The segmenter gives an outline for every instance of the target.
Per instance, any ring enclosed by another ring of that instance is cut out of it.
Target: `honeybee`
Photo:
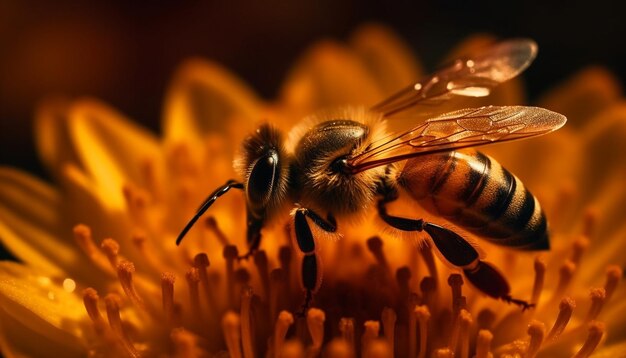
[[[520,139],[544,134],[560,128],[567,121],[564,116],[542,108],[519,106],[491,106],[458,110],[433,117],[410,130],[399,133],[387,133],[386,124],[395,114],[422,106],[440,103],[454,98],[487,96],[491,89],[521,73],[536,57],[537,45],[531,39],[515,39],[497,44],[478,56],[458,60],[370,108],[342,108],[311,116],[292,129],[286,142],[281,132],[269,124],[263,124],[244,140],[235,166],[243,180],[230,180],[210,194],[177,238],[177,245],[201,215],[221,196],[233,188],[245,191],[247,213],[247,233],[248,255],[260,247],[262,227],[290,206],[293,248],[299,252],[301,281],[305,294],[304,309],[308,307],[321,282],[320,258],[312,225],[326,232],[337,232],[340,221],[361,216],[374,209],[384,223],[399,231],[424,232],[447,263],[461,269],[472,284],[489,296],[527,308],[532,306],[525,301],[511,297],[509,283],[494,266],[480,258],[476,248],[452,229],[422,219],[390,215],[386,206],[403,195],[410,197],[430,212],[493,243],[521,250],[544,250],[549,248],[547,221],[539,203],[520,180],[490,157],[468,148],[493,143]]]

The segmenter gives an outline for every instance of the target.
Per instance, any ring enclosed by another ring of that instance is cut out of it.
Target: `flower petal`
[[[388,96],[398,91],[402,88],[418,80],[424,73],[422,67],[418,62],[411,50],[392,30],[384,26],[376,24],[372,24],[360,27],[352,36],[350,43],[369,71],[383,92],[384,96]]]
[[[323,41],[310,48],[294,67],[288,76],[281,90],[281,102],[293,113],[292,117],[296,120],[321,108],[350,104],[367,105],[373,105],[382,98],[382,91],[363,63],[353,51],[339,44],[329,41]]]
[[[226,69],[213,62],[197,59],[191,59],[184,63],[176,73],[166,96],[163,121],[163,131],[167,142],[185,142],[199,140],[208,133],[228,133],[232,126],[228,125],[234,120],[251,124],[259,120],[260,101],[249,87]]]
[[[8,168],[0,168],[0,236],[4,244],[16,257],[48,274],[57,275],[63,274],[64,270],[59,265],[64,262],[70,263],[76,261],[77,252],[60,239],[61,225],[61,197],[53,188],[33,177],[14,169]]]
[[[145,161],[153,161],[155,169],[159,176],[164,174],[161,148],[156,138],[150,133],[136,125],[111,108],[95,100],[85,99],[76,102],[71,109],[70,133],[83,166],[99,187],[106,191],[107,197],[107,204],[115,208],[124,208],[124,202],[122,191],[123,185],[129,182],[140,183],[144,180],[141,170]]]
[[[39,156],[54,176],[58,178],[59,172],[63,164],[67,162],[71,162],[78,163],[79,159],[70,137],[68,125],[68,117],[70,105],[70,101],[62,98],[52,98],[44,101],[38,106],[35,117],[35,137]]]
[[[23,265],[11,262],[0,262],[0,303],[4,341],[10,338],[13,349],[29,355],[36,352],[43,353],[48,356],[73,356],[86,353],[85,340],[85,325],[88,320],[81,300],[74,294],[67,291],[53,282],[46,276],[42,276]],[[31,335],[19,335],[14,331],[33,332],[35,336],[43,339],[34,343]]]
[[[553,89],[538,102],[539,106],[544,107],[563,114],[568,118],[568,126],[582,127],[591,118],[618,101],[621,95],[621,88],[612,74],[606,69],[599,67],[589,67],[580,71],[563,83]]]

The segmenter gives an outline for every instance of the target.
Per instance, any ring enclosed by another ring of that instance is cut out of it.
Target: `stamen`
[[[140,169],[144,184],[147,189],[151,195],[156,201],[161,202],[163,195],[163,187],[159,182],[158,177],[155,166],[155,160],[152,158],[144,158],[140,163]]]
[[[240,326],[241,324],[239,315],[232,311],[227,311],[222,319],[222,328],[227,347],[230,357],[235,358],[242,358],[241,346],[241,339]]]
[[[170,338],[174,345],[174,358],[192,358],[202,356],[208,356],[208,353],[202,350],[198,345],[198,339],[195,335],[188,331],[183,328],[176,328],[171,331]]]
[[[589,238],[593,238],[594,234],[600,214],[598,208],[590,206],[586,209],[583,220],[583,227],[582,231],[583,235]]]
[[[146,215],[146,207],[149,200],[148,195],[146,191],[136,187],[130,183],[126,183],[122,189],[123,193],[127,206],[127,208],[131,216],[139,227],[147,227],[146,225],[148,222]]]
[[[434,287],[435,289],[438,281],[438,273],[436,263],[430,245],[422,245],[419,250],[427,267],[429,274],[429,276],[433,278]]]
[[[541,321],[533,320],[529,325],[528,329],[528,333],[530,337],[530,341],[524,358],[534,358],[538,352],[544,339],[545,335],[545,325]]]
[[[396,274],[396,279],[399,289],[400,298],[405,304],[406,299],[410,296],[410,286],[411,272],[409,268],[404,266],[397,269]]]
[[[477,320],[477,324],[479,329],[483,329],[486,330],[491,329],[496,318],[496,313],[492,310],[488,308],[484,308],[478,313]]]
[[[394,351],[395,329],[395,325],[397,318],[395,311],[391,308],[385,307],[382,312],[382,320],[384,336],[387,342],[388,350],[390,352],[389,356],[394,356]]]
[[[436,310],[437,304],[436,300],[437,294],[436,287],[436,283],[434,277],[426,276],[421,280],[420,285],[420,289],[422,293],[423,303],[427,305],[431,310]]]
[[[247,287],[242,290],[241,312],[240,316],[241,318],[241,330],[244,358],[254,358],[254,341],[252,331],[252,321],[251,306],[253,295],[253,290],[249,287]]]
[[[205,219],[205,224],[206,228],[214,234],[222,246],[225,246],[230,245],[229,241],[227,237],[224,233],[219,227],[217,221],[214,216],[210,216]]]
[[[114,277],[115,275],[115,270],[110,265],[108,260],[104,254],[98,249],[93,240],[91,230],[88,226],[81,224],[74,226],[73,230],[74,238],[78,245],[95,266]]]
[[[122,345],[129,355],[134,358],[141,356],[134,346],[132,342],[128,336],[125,332],[121,319],[119,309],[119,303],[120,299],[118,295],[112,294],[108,294],[104,299],[106,307],[108,321],[111,328],[122,342]]]
[[[101,243],[101,249],[105,254],[112,268],[116,268],[118,263],[119,246],[118,242],[111,238],[105,238]]]
[[[174,323],[174,288],[175,278],[174,274],[168,272],[164,272],[161,277],[162,299],[162,307],[165,318],[167,323],[171,325]]]
[[[548,334],[546,339],[547,341],[556,340],[561,334],[565,329],[572,315],[573,310],[576,306],[575,301],[570,297],[564,297],[559,305],[559,313],[555,322],[552,328]]]
[[[374,236],[367,240],[367,246],[369,250],[375,258],[376,262],[384,271],[390,278],[391,275],[391,271],[387,260],[383,250],[383,243],[380,237]]]
[[[226,261],[226,273],[227,295],[227,299],[230,306],[232,308],[236,307],[235,294],[234,269],[235,262],[238,257],[238,251],[236,246],[230,245],[224,247],[223,256]]]
[[[539,301],[540,297],[544,284],[546,268],[547,267],[545,263],[541,257],[536,257],[534,262],[534,266],[535,276],[533,285],[531,303],[536,305]]]
[[[279,250],[279,254],[280,268],[283,270],[284,274],[283,274],[285,286],[285,290],[289,295],[292,291],[292,284],[291,280],[292,276],[291,270],[292,254],[292,249],[288,246],[281,246]]]
[[[218,313],[218,308],[216,299],[214,295],[214,291],[210,281],[208,277],[208,273],[207,271],[210,264],[208,257],[205,253],[198,253],[194,258],[194,266],[197,270],[199,276],[200,282],[205,293],[209,308],[210,312],[214,314]]]
[[[419,325],[419,334],[420,340],[418,358],[422,358],[426,357],[428,337],[428,322],[431,316],[430,312],[427,306],[423,305],[415,308],[414,313],[417,318]]]
[[[408,330],[408,351],[409,357],[417,357],[417,315],[415,312],[418,306],[414,306],[413,311],[409,313]]]
[[[354,318],[341,318],[339,322],[339,328],[341,335],[342,339],[344,339],[349,345],[353,351],[356,351],[355,328]]]
[[[264,250],[258,250],[254,255],[254,263],[257,268],[261,282],[263,290],[263,294],[266,299],[269,297],[270,283],[269,270],[268,265],[268,261],[267,256]]]
[[[477,337],[476,346],[476,353],[475,358],[488,358],[493,357],[490,351],[491,343],[493,339],[493,334],[488,330],[480,330]]]
[[[188,286],[190,299],[191,310],[191,314],[196,324],[200,323],[202,319],[202,311],[200,303],[199,290],[199,285],[200,279],[197,268],[191,268],[185,275]]]
[[[155,252],[153,247],[147,243],[146,235],[142,232],[137,231],[133,234],[131,238],[134,245],[141,254],[149,266],[151,268],[155,271],[158,272],[164,268],[165,264],[162,259],[158,258]]]
[[[145,305],[142,299],[137,292],[133,283],[133,275],[135,271],[135,268],[133,263],[129,261],[122,261],[118,263],[117,268],[118,278],[126,295],[131,301],[135,306],[145,311],[146,309]]]
[[[585,322],[589,322],[596,319],[603,307],[606,297],[606,293],[604,288],[592,288],[590,291],[590,298],[592,302],[591,306],[586,317]]]
[[[571,260],[574,264],[579,265],[583,254],[589,246],[590,242],[587,236],[579,236],[574,242],[572,246],[573,252],[572,250],[572,255]]]
[[[83,300],[87,313],[91,320],[95,323],[99,323],[103,321],[103,320],[98,307],[98,303],[99,297],[96,290],[92,288],[86,288],[83,292]]]
[[[289,328],[294,322],[293,315],[287,311],[281,311],[276,321],[274,333],[274,357],[279,358],[282,351],[285,340],[286,335]]]
[[[576,265],[570,260],[566,260],[559,270],[559,279],[556,291],[555,290],[551,300],[554,302],[564,295],[565,292],[570,283],[574,273],[576,269]]]
[[[579,351],[572,358],[586,358],[590,356],[593,352],[600,342],[606,330],[603,322],[592,321],[589,325],[589,333],[583,345]]]
[[[366,321],[364,324],[364,330],[361,341],[361,352],[367,352],[371,343],[378,338],[380,329],[380,323],[377,321]]]
[[[308,310],[306,319],[308,330],[312,340],[312,344],[307,352],[309,356],[317,357],[321,351],[322,346],[324,338],[324,329],[325,313],[321,310],[316,308],[312,308]]]
[[[459,356],[462,358],[469,358],[469,344],[470,328],[473,322],[471,315],[467,310],[461,308],[459,315],[459,340],[460,344],[459,351],[460,352]]]
[[[453,317],[457,316],[459,312],[459,302],[462,296],[462,291],[463,279],[461,275],[456,273],[449,275],[448,279],[448,283],[451,288],[452,298],[452,309]]]
[[[270,297],[269,301],[270,317],[271,320],[275,319],[277,313],[281,305],[280,298],[286,294],[282,289],[285,280],[284,277],[284,273],[282,269],[278,268],[271,271],[270,277]]]
[[[325,351],[324,357],[333,358],[354,358],[354,353],[347,342],[345,340],[336,338],[329,342]]]
[[[618,265],[612,265],[607,268],[606,279],[605,285],[604,286],[606,299],[607,303],[615,291],[619,282],[623,275],[623,271]]]

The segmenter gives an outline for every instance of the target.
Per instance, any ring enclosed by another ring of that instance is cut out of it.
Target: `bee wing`
[[[381,112],[387,116],[400,112],[419,104],[433,104],[440,103],[455,96],[470,97],[483,97],[489,95],[492,88],[516,76],[527,68],[537,55],[537,44],[529,39],[512,39],[495,45],[478,56],[457,60],[418,82],[405,88],[372,108],[372,110]]]
[[[521,106],[489,106],[477,108],[471,108],[450,112],[428,120],[422,124],[408,131],[387,137],[374,142],[363,151],[349,158],[347,162],[349,172],[356,173],[379,166],[423,155],[494,143],[519,139],[546,134],[559,128],[565,124],[567,118],[560,114],[542,108]]]

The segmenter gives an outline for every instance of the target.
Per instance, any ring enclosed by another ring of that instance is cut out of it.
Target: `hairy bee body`
[[[523,250],[543,250],[549,248],[546,219],[538,201],[524,185],[522,181],[493,159],[475,150],[464,150],[433,154],[415,158],[408,161],[398,176],[398,183],[408,194],[430,212],[446,219],[455,224],[496,244]]]

